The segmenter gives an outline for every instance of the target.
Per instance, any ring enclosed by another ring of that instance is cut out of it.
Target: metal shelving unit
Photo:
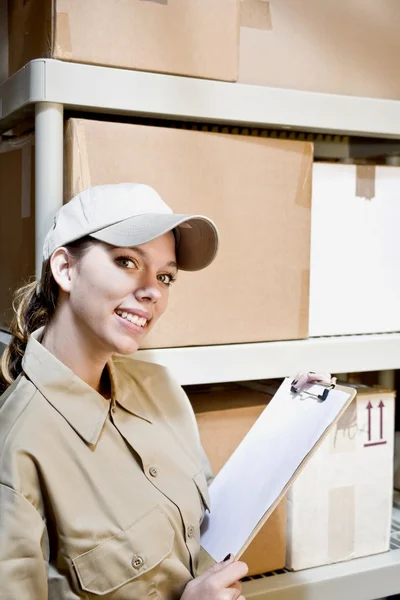
[[[69,109],[96,113],[147,117],[260,127],[271,127],[306,131],[400,139],[400,102],[380,99],[361,98],[239,84],[57,61],[52,59],[38,59],[29,63],[0,86],[0,133],[3,133],[35,114],[36,257],[36,273],[40,275],[41,265],[40,255],[45,235],[51,225],[53,216],[62,204],[63,174],[63,111]]]
[[[312,132],[318,132],[400,140],[400,101],[349,97],[221,82],[40,59],[31,62],[0,86],[0,133],[4,133],[28,119],[35,118],[35,172],[37,273],[40,273],[40,257],[44,236],[63,200],[63,124],[64,110],[76,110],[80,112],[191,121]],[[167,365],[181,384],[193,384],[281,377],[310,368],[340,372],[396,369],[400,367],[400,333],[392,333],[261,343],[237,344],[220,346],[142,350],[136,358]],[[267,574],[245,582],[244,592],[248,600],[322,600],[370,600],[400,592],[400,544],[392,538],[392,551],[384,554],[295,573]],[[400,530],[399,509],[394,517],[394,528]],[[0,331],[0,342],[7,342],[7,334]]]
[[[0,131],[11,126],[29,112],[29,107],[39,102],[59,103],[65,107],[84,111],[124,115],[134,115],[255,126],[271,127],[388,138],[400,138],[400,102],[396,101],[317,93],[207,80],[58,61],[50,59],[39,59],[31,62],[0,86],[0,94],[2,109]]]

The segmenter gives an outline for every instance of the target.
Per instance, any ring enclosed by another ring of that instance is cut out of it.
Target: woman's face
[[[144,338],[167,308],[170,287],[176,277],[177,271],[174,234],[170,232],[136,248],[119,248],[101,243],[94,243],[72,269],[68,303],[73,315],[73,319],[85,333],[86,339],[93,340],[93,344],[104,352],[127,354],[135,352]]]

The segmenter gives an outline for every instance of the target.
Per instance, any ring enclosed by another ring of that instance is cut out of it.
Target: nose
[[[158,286],[158,282],[152,283],[154,282],[143,282],[141,286],[136,289],[135,294],[136,299],[141,302],[146,301],[152,303],[156,303],[161,297],[161,292]]]

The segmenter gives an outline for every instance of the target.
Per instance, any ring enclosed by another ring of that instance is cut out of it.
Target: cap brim
[[[177,260],[178,268],[187,271],[196,271],[207,267],[215,258],[218,248],[218,231],[214,223],[206,217],[195,215],[149,213],[142,215],[137,215],[90,234],[91,237],[118,247],[133,247],[142,245],[175,229],[179,232],[177,239]]]

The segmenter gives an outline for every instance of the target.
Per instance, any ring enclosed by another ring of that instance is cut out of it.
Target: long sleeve
[[[47,564],[43,543],[46,538],[45,525],[40,515],[25,497],[6,485],[0,484],[0,600],[44,600],[48,599]]]

